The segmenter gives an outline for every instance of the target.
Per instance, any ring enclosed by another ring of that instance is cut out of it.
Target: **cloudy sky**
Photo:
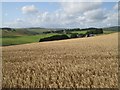
[[[101,27],[116,26],[118,23],[118,3],[116,2],[6,2],[2,3],[2,27],[37,27],[56,28],[79,28],[96,27]]]

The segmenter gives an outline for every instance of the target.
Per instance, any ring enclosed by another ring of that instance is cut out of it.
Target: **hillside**
[[[119,30],[120,26],[114,26],[112,27],[107,27],[103,28],[104,32],[105,33],[109,33],[120,32],[120,28]]]
[[[2,30],[2,36],[5,37],[18,36],[31,35],[36,35],[40,33],[37,32],[32,30],[26,29],[15,29],[13,30]]]
[[[46,31],[49,31],[51,29],[43,28],[28,28],[28,31],[35,32],[39,34],[41,34]]]
[[[112,33],[114,34],[110,34],[92,37],[88,38],[84,38],[80,39],[81,38],[65,40],[58,41],[46,42],[27,44],[11,46],[2,47],[3,59],[3,88],[56,88],[118,88],[118,57],[118,34],[116,33]]]

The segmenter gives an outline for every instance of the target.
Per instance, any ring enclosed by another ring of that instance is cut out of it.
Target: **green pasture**
[[[21,44],[31,43],[36,42],[40,42],[38,41],[42,38],[49,37],[54,35],[58,35],[54,33],[55,34],[46,34],[38,35],[24,36],[8,36],[1,38],[0,39],[1,41],[2,39],[2,46],[16,45]],[[1,43],[0,42],[0,44],[1,44]]]

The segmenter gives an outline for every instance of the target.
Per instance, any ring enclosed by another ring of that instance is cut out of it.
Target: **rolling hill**
[[[108,31],[120,31],[119,27],[120,29],[120,26],[114,26],[112,27],[107,27],[103,28],[103,30]]]
[[[49,31],[51,30],[55,31],[53,30],[59,30],[57,31],[61,30],[65,30],[62,28],[55,28],[57,29],[53,28],[42,28],[36,27],[32,27],[30,28],[17,28],[13,30],[2,30],[3,37],[4,36],[17,36],[26,35],[30,35],[43,34],[43,32]],[[106,27],[102,29],[105,31],[109,31],[114,32],[119,31],[118,26],[113,26],[115,27]],[[77,32],[79,32],[78,30]],[[0,30],[1,30],[1,29],[0,28]]]
[[[25,29],[14,29],[14,30],[2,30],[2,35],[3,35],[3,37],[6,37],[6,36],[24,36],[24,35],[37,35],[37,34],[40,34],[39,32],[43,32],[41,30],[37,30],[35,29],[34,31],[33,29],[27,29],[26,27]],[[38,32],[38,31],[40,31]]]

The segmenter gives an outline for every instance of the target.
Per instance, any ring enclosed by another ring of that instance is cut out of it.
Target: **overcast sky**
[[[37,27],[56,28],[79,28],[96,27],[103,27],[116,26],[118,23],[118,3],[116,2],[4,2],[2,5],[2,27]]]

